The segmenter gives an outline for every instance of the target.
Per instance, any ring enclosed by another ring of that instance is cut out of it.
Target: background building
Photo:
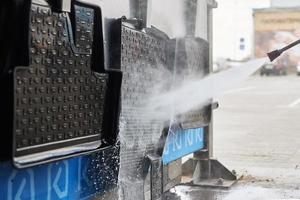
[[[287,45],[299,39],[300,39],[300,9],[296,7],[286,8],[276,8],[272,7],[265,9],[258,9],[254,10],[254,42],[255,48],[254,55],[256,58],[265,57],[267,52],[282,48]],[[297,68],[295,67],[300,64],[299,59],[300,61],[300,46],[297,45],[285,53],[278,59],[275,60],[276,68],[285,70],[290,69],[289,71],[293,71]]]
[[[298,0],[271,0],[271,7],[291,7],[295,8],[296,7],[300,7],[300,1]]]
[[[254,44],[253,9],[270,8],[294,8],[300,7],[300,0],[242,0],[218,0],[218,8],[214,10],[214,60],[227,59],[236,60],[240,61],[254,56]]]
[[[270,7],[270,0],[218,0],[218,8],[214,10],[214,56],[215,60],[222,58],[227,58],[235,60],[242,60],[252,56],[253,48],[253,25],[252,10],[255,8],[263,8]]]

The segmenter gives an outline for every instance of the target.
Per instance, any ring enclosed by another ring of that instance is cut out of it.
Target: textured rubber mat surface
[[[124,141],[129,141],[131,144],[126,143],[122,152],[121,151],[121,156],[123,167],[128,168],[127,173],[131,172],[141,176],[142,169],[140,167],[141,163],[144,159],[145,152],[150,152],[154,150],[154,143],[157,142],[162,132],[163,122],[158,120],[149,120],[148,113],[145,113],[144,106],[147,99],[153,95],[155,85],[158,83],[160,74],[167,70],[166,40],[153,36],[144,33],[133,29],[123,24],[122,29],[121,69],[123,73],[122,92],[122,101],[121,120],[125,123],[120,137],[124,137]]]
[[[78,5],[74,5],[74,19],[72,24],[69,14],[52,12],[49,7],[32,4],[30,18],[29,51],[30,63],[30,67],[16,67],[14,74],[14,125],[15,149],[15,156],[20,156],[95,141],[100,141],[102,132],[102,128],[105,98],[108,78],[107,74],[96,73],[91,70],[91,59],[93,42],[94,20],[94,10],[90,8]]]
[[[121,140],[120,163],[120,182],[123,189],[123,195],[125,199],[129,199],[134,198],[139,199],[143,199],[144,191],[143,185],[140,181],[145,179],[146,175],[150,166],[145,157],[149,154],[153,154],[163,130],[164,126],[163,121],[154,119],[152,115],[144,109],[149,98],[153,96],[156,90],[156,86],[165,79],[162,78],[170,75],[167,59],[167,46],[168,38],[156,33],[148,33],[132,26],[125,21],[121,25],[120,29],[121,31],[120,40],[121,45],[120,54],[121,59],[120,66],[123,76],[121,91],[121,99],[122,103],[120,117],[120,136]],[[136,190],[134,194],[130,191]]]

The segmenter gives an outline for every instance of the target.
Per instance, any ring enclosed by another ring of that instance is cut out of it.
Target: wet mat
[[[74,16],[63,13],[59,13],[52,11],[50,7],[32,4],[30,13],[29,38],[29,50],[30,66],[26,67],[16,67],[14,73],[14,153],[16,165],[20,165],[32,162],[36,160],[43,160],[68,154],[99,148],[101,144],[101,139],[103,123],[104,107],[107,88],[108,74],[103,73],[99,73],[92,71],[92,57],[94,26],[94,9],[80,5],[74,5],[73,10]],[[57,150],[63,148],[65,148],[60,151],[55,152],[51,150]]]

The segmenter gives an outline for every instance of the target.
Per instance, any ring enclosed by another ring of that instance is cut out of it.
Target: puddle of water
[[[271,188],[254,187],[250,186],[236,187],[229,190],[223,190],[205,189],[197,187],[183,186],[178,186],[172,189],[171,189],[169,193],[165,195],[165,200],[169,200],[173,199],[177,200],[295,200],[300,199],[300,190],[275,189]]]

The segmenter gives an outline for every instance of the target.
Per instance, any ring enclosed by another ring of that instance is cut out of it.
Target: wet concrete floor
[[[202,189],[197,187],[179,186],[171,190],[166,196],[167,199],[202,200],[261,200],[300,199],[300,86],[300,77],[294,75],[279,77],[265,77],[255,76],[251,77],[244,82],[237,88],[229,92],[217,99],[220,106],[214,113],[214,157],[220,161],[231,170],[235,170],[239,175],[243,176],[242,180],[230,190],[224,190]]]
[[[218,99],[220,106],[214,113],[214,136],[213,140],[214,146],[214,157],[220,161],[231,170],[235,170],[241,175],[252,177],[260,182],[267,180],[262,186],[273,187],[282,187],[292,189],[300,187],[300,101],[300,78],[295,75],[275,77],[265,77],[255,76],[251,77],[238,87]]]
[[[300,191],[298,190],[281,189],[271,188],[266,188],[255,186],[236,186],[229,190],[207,189],[200,188],[196,187],[184,186],[178,186],[174,188],[169,192],[165,196],[165,200],[293,200],[300,199]]]

